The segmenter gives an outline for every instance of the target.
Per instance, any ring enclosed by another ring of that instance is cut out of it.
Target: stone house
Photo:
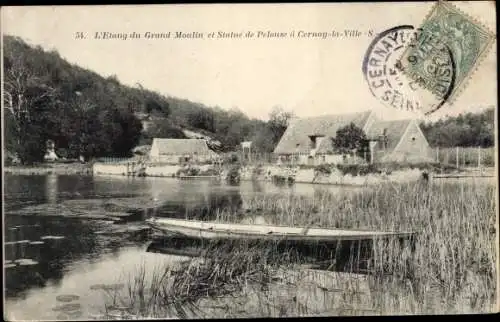
[[[377,118],[371,110],[366,112],[321,116],[310,118],[297,119],[291,122],[273,152],[278,156],[279,162],[289,164],[306,164],[310,165],[348,163],[360,163],[369,161],[380,162],[405,162],[414,163],[431,161],[429,145],[417,122],[413,120],[382,121]],[[332,139],[335,137],[337,130],[351,123],[363,130],[369,140],[369,151],[362,157],[351,155],[343,155],[336,152],[334,148]]]
[[[150,162],[174,164],[197,163],[209,163],[217,160],[218,155],[208,147],[206,140],[202,139],[174,139],[154,138],[151,147],[149,155]]]

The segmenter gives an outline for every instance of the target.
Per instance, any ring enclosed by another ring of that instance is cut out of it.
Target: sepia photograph
[[[6,6],[1,8],[3,291],[3,318],[7,321],[272,318],[362,316],[487,314],[499,312],[498,133],[496,11],[495,1],[441,1],[236,4]]]

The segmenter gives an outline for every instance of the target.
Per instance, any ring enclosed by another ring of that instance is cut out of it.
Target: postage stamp
[[[495,35],[475,19],[464,13],[453,5],[440,0],[433,8],[419,29],[418,36],[413,39],[400,58],[402,72],[420,84],[439,98],[446,99],[448,103],[452,103],[463,89],[474,71],[479,65],[482,59],[495,40]],[[450,71],[450,65],[455,72]]]
[[[428,114],[438,109],[445,103],[453,88],[455,71],[449,52],[443,52],[441,65],[432,64],[436,67],[440,69],[442,74],[441,80],[443,95],[439,97],[430,92],[423,86],[421,79],[413,79],[408,77],[402,73],[400,60],[401,55],[408,46],[419,34],[419,30],[410,25],[400,25],[386,30],[378,34],[371,42],[365,54],[362,69],[364,77],[373,96],[378,99],[381,103],[388,107],[418,113]]]

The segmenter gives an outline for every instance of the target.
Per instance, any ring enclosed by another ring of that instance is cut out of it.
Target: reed
[[[495,248],[495,186],[482,183],[450,184],[444,183],[390,184],[356,192],[332,193],[320,190],[311,198],[281,194],[263,194],[248,201],[248,214],[262,214],[270,224],[403,231],[417,231],[418,235],[413,252],[409,245],[402,245],[397,241],[375,243],[366,274],[312,271],[287,254],[278,253],[272,247],[257,245],[209,245],[200,259],[186,261],[179,268],[165,267],[153,270],[151,278],[145,279],[146,269],[139,269],[134,275],[137,280],[131,278],[125,304],[135,310],[132,316],[149,317],[270,317],[325,315],[375,315],[491,312],[495,304],[496,285]],[[217,220],[233,221],[230,211],[218,209]]]
[[[459,184],[442,182],[434,184],[408,184],[386,185],[358,193],[332,194],[325,191],[319,192],[312,198],[278,195],[265,195],[254,198],[250,201],[250,209],[262,209],[264,213],[273,214],[265,218],[272,224],[380,230],[403,231],[418,231],[418,236],[413,254],[408,247],[401,247],[396,243],[375,245],[372,265],[374,289],[387,290],[389,281],[392,289],[399,289],[401,294],[410,294],[413,305],[403,308],[388,301],[377,303],[382,311],[390,313],[432,313],[436,310],[442,312],[489,312],[495,302],[496,285],[495,248],[496,233],[495,226],[495,185],[480,183]],[[428,307],[437,299],[441,299],[441,304],[436,307]],[[390,278],[379,276],[386,271],[393,272]],[[410,265],[412,272],[406,271]],[[412,279],[407,279],[409,273]]]

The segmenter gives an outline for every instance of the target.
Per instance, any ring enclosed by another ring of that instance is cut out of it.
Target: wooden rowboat
[[[412,237],[415,234],[411,232],[390,232],[336,229],[297,227],[262,225],[220,223],[190,220],[185,220],[169,218],[150,218],[145,221],[155,230],[170,236],[172,235],[181,237],[213,240],[228,239],[255,240],[273,240],[306,241],[331,242],[342,241],[370,240],[382,238],[392,238],[404,239]]]

